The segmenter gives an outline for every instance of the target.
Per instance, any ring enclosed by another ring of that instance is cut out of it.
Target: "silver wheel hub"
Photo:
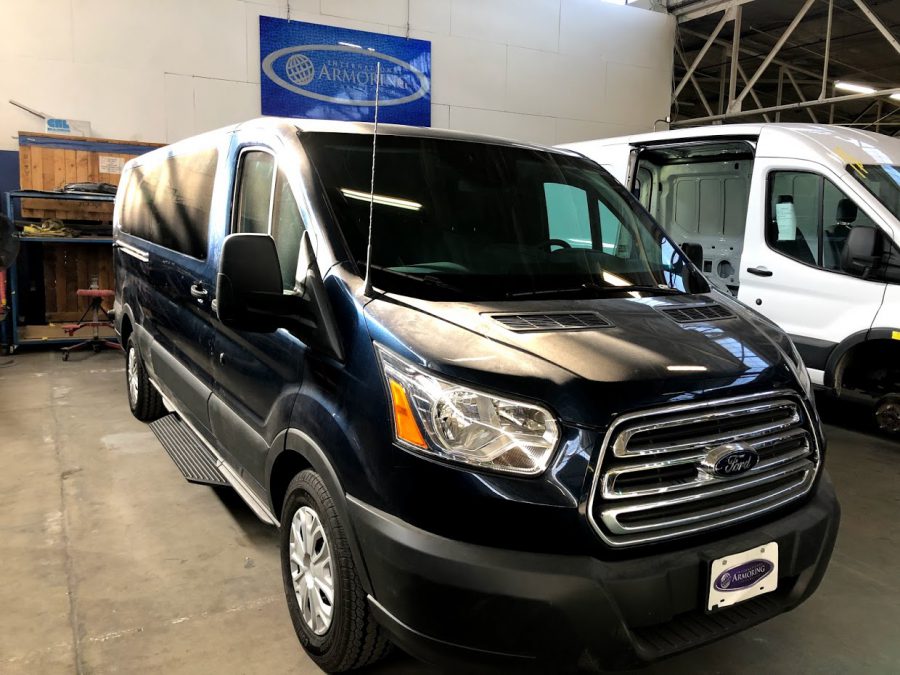
[[[128,350],[127,359],[127,377],[129,399],[133,407],[136,404],[138,396],[139,382],[138,367],[136,350],[132,347]]]
[[[304,505],[294,513],[291,524],[289,544],[290,568],[293,586],[303,619],[309,628],[317,635],[322,635],[327,632],[332,622],[334,609],[334,582],[332,556],[322,523],[315,511]]]

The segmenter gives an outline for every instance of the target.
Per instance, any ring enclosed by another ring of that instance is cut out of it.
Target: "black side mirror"
[[[300,318],[301,308],[300,297],[283,294],[278,255],[274,240],[268,235],[262,234],[239,233],[227,236],[223,242],[216,287],[216,313],[223,324],[234,329],[255,332],[272,332],[281,327],[288,327]]]
[[[681,244],[682,250],[688,258],[696,267],[702,271],[703,267],[703,248],[702,244],[689,242],[685,242]]]
[[[879,229],[868,227],[852,227],[849,232],[842,253],[841,265],[844,271],[861,276],[865,278],[876,268],[880,266],[884,245],[883,234]]]
[[[310,347],[339,360],[343,360],[343,351],[330,303],[318,267],[308,232],[304,232],[301,240],[299,267],[301,280],[298,292],[287,293],[283,292],[278,253],[273,239],[270,235],[242,233],[227,236],[223,243],[216,286],[216,313],[223,324],[236,330],[270,333],[280,328],[286,328]]]

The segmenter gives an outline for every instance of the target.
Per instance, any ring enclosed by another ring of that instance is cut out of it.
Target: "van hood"
[[[582,300],[553,300],[479,303],[441,302],[391,295],[383,296],[367,305],[373,337],[429,368],[454,379],[467,381],[477,386],[551,403],[561,416],[587,423],[604,423],[602,410],[621,412],[666,402],[745,394],[782,388],[798,389],[788,338],[775,326],[722,293],[698,295]],[[530,315],[588,312],[601,316],[609,325],[589,329],[512,331],[496,317],[504,314]],[[679,323],[666,310],[712,305],[723,308],[730,317]]]

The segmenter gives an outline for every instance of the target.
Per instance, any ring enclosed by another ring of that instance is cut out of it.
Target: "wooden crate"
[[[20,188],[52,191],[74,182],[102,182],[118,185],[121,173],[121,166],[130,159],[160,146],[161,144],[96,138],[84,138],[42,133],[19,132]],[[111,222],[113,207],[111,203],[84,203],[32,199],[22,201],[22,216],[26,218],[56,218],[62,220],[79,220]]]
[[[91,299],[77,296],[76,290],[90,288],[93,277],[97,277],[99,288],[113,290],[115,286],[112,253],[112,247],[108,244],[61,244],[44,243],[43,247],[44,273],[45,316],[48,323],[74,321],[80,318]],[[112,308],[112,299],[106,299],[103,304],[108,311]]]

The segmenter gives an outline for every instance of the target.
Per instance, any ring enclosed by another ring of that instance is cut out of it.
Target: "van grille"
[[[590,497],[589,510],[591,523],[605,542],[620,547],[649,543],[684,536],[748,519],[799,498],[810,490],[819,461],[816,437],[804,405],[792,391],[771,395],[676,406],[626,415],[614,422],[607,434],[600,455],[601,470],[597,472]],[[740,475],[719,478],[701,465],[711,450],[725,444],[740,444],[753,449],[758,457],[756,465]]]

